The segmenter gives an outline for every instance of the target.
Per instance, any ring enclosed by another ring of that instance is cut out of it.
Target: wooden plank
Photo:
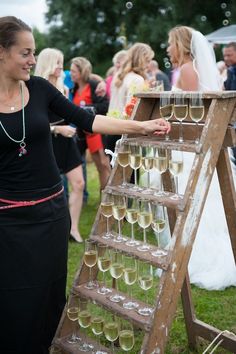
[[[210,99],[208,100],[215,99],[222,99],[235,98],[236,96],[236,91],[232,91],[234,90],[230,91],[210,91],[202,93],[202,97],[205,99]],[[151,91],[147,92],[140,92],[135,94],[136,97],[141,98],[160,98],[160,94],[161,96],[162,92],[156,92]],[[184,93],[188,99],[189,98],[190,98],[192,93],[196,93],[196,91],[185,91]],[[176,93],[175,91],[166,91],[167,94],[171,95],[171,97],[174,97]]]
[[[104,308],[108,311],[114,313],[119,316],[127,320],[130,320],[133,324],[135,326],[144,330],[145,331],[149,331],[150,327],[151,316],[143,316],[139,314],[136,310],[128,310],[123,307],[123,302],[116,303],[109,300],[109,297],[112,295],[118,294],[124,297],[126,301],[132,300],[126,294],[111,288],[111,292],[107,296],[97,293],[97,289],[86,289],[83,283],[81,285],[72,287],[74,292],[80,296],[88,299],[93,302],[94,302]],[[136,301],[142,309],[142,307],[150,306],[141,301],[135,299],[135,303]],[[98,281],[98,285],[101,286],[101,285]]]
[[[118,243],[114,241],[112,240],[114,239],[105,239],[100,235],[91,235],[90,238],[98,243],[106,244],[109,248],[116,249],[117,249],[123,252],[122,253],[126,254],[131,257],[134,257],[142,261],[146,261],[150,262],[153,266],[163,269],[167,269],[169,265],[169,260],[168,262],[169,257],[168,252],[162,248],[151,245],[152,249],[150,251],[146,251],[144,252],[140,251],[135,247],[130,246],[125,244],[125,242],[122,242]],[[151,254],[151,252],[156,252],[154,251],[158,251],[160,252],[160,256],[156,257]],[[141,246],[144,242],[139,241]],[[113,233],[114,237],[118,234],[114,233]]]
[[[222,331],[214,327],[199,320],[195,320],[194,326],[195,328],[194,329],[197,335],[210,341],[211,342],[218,334],[222,332]],[[215,345],[221,340],[223,339],[223,341],[220,345],[220,347],[222,347],[231,352],[234,353],[236,352],[236,336],[232,334],[228,333],[222,333],[218,340],[216,341]]]
[[[163,272],[162,281],[162,290],[159,294],[158,303],[158,311],[155,312],[153,326],[150,332],[149,341],[144,344],[144,353],[151,353],[154,351],[161,354],[164,353],[165,344],[166,344],[171,324],[176,310],[178,299],[187,270],[188,263],[191,253],[192,245],[194,241],[202,212],[209,187],[227,128],[228,122],[226,118],[222,121],[223,109],[225,105],[219,100],[214,102],[210,107],[206,124],[205,124],[202,135],[204,138],[203,149],[203,153],[198,156],[197,162],[192,169],[192,178],[189,182],[187,188],[190,189],[192,198],[190,198],[185,213],[179,213],[176,223],[174,232],[170,243],[171,257],[171,265],[167,271]],[[229,118],[234,107],[234,101],[230,101],[233,103],[229,107]]]
[[[236,195],[235,188],[233,180],[231,163],[230,162],[229,155],[227,149],[221,150],[218,162],[217,163],[217,170],[223,203],[225,212],[226,219],[230,236],[235,262],[236,262]]]

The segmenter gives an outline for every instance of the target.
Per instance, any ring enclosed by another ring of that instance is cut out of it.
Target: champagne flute
[[[124,302],[123,305],[124,308],[127,309],[131,310],[135,309],[140,305],[136,302],[132,301],[132,285],[136,282],[137,278],[137,261],[136,259],[132,257],[124,256],[124,275],[123,273],[125,284],[128,285],[128,292],[130,300],[128,302]]]
[[[134,231],[134,225],[137,221],[138,216],[139,206],[137,198],[130,196],[131,197],[127,197],[127,203],[126,216],[125,216],[127,221],[131,224],[131,239],[125,243],[130,246],[135,246],[140,244],[141,243],[135,240]]]
[[[118,222],[118,236],[114,238],[114,241],[117,242],[127,241],[127,238],[123,237],[121,233],[121,219],[122,221],[125,216],[126,210],[126,199],[124,196],[120,195],[114,195],[114,204],[112,207],[113,216]]]
[[[114,319],[107,322],[104,327],[104,334],[106,338],[110,343],[111,341],[112,348],[112,352],[113,354],[115,353],[114,342],[118,339],[119,333],[119,325],[117,319],[114,320]]]
[[[167,121],[169,121],[171,118],[173,114],[173,104],[171,96],[171,93],[167,92],[164,92],[160,94],[160,113],[161,117]],[[167,141],[169,140],[169,136],[167,133],[165,136],[165,140]]]
[[[113,279],[115,279],[116,283],[115,282],[117,292],[118,290],[118,279],[122,277],[124,269],[123,255],[119,250],[115,249],[113,249],[111,255],[111,262],[110,273]],[[108,298],[113,302],[119,302],[124,300],[126,298],[125,297],[118,294],[114,294],[116,295],[112,295]]]
[[[102,192],[101,201],[101,211],[102,215],[106,218],[106,231],[105,235],[101,236],[105,239],[110,239],[111,237],[111,233],[109,227],[109,218],[113,215],[112,210],[113,204],[114,206],[113,195],[108,193]]]
[[[118,163],[122,168],[123,174],[123,181],[120,187],[125,188],[128,186],[128,182],[127,184],[126,179],[125,169],[129,164],[129,156],[131,151],[130,150],[130,145],[127,143],[122,143],[120,147],[119,148],[117,157]]]
[[[152,248],[147,244],[146,237],[146,229],[151,225],[152,219],[151,205],[149,200],[147,199],[140,199],[139,202],[138,222],[138,223],[141,228],[143,228],[143,244],[137,248],[140,251],[148,251]]]
[[[105,277],[105,273],[110,269],[111,263],[110,251],[107,245],[105,244],[98,244],[97,248],[98,250],[98,259],[97,263],[98,265],[98,269],[102,272],[103,278],[103,285],[96,291],[100,294],[105,295],[112,291],[110,289],[106,287]]]
[[[90,326],[91,322],[91,312],[89,306],[89,302],[88,300],[84,298],[80,298],[79,305],[79,313],[78,320],[81,330],[83,329],[87,329]],[[79,350],[86,352],[87,352],[91,351],[94,347],[93,345],[86,342],[84,342],[79,346]]]
[[[71,336],[67,339],[67,342],[71,344],[77,344],[81,339],[81,338],[77,336],[76,330],[79,313],[79,300],[77,296],[73,295],[71,295],[68,302],[67,307],[67,315],[68,319],[72,322],[73,328]]]
[[[148,290],[152,288],[153,286],[153,266],[148,262],[139,261],[138,272],[138,282],[141,289],[145,291],[145,301],[147,305],[148,305],[148,298],[147,293],[148,295]],[[144,316],[148,316],[153,313],[153,308],[149,307],[150,306],[147,306],[138,309],[138,313]]]
[[[183,172],[183,152],[179,150],[172,150],[171,152],[171,156],[169,162],[169,170],[174,177],[175,181],[176,189],[176,195],[173,197],[170,198],[175,199],[178,198],[178,192],[179,194],[178,185],[178,175]]]
[[[133,347],[135,342],[134,337],[134,332],[132,324],[127,321],[122,321],[119,333],[119,343],[122,350],[127,352],[132,350]]]
[[[98,350],[93,354],[106,354],[108,353],[102,350],[101,349],[101,335],[103,334],[104,324],[104,318],[100,315],[96,315],[98,316],[93,316],[91,319],[91,327],[92,331],[95,336],[98,336],[99,342],[99,350]]]
[[[147,194],[152,194],[153,192],[153,191],[150,187],[150,171],[153,167],[154,155],[154,151],[153,147],[149,145],[150,146],[143,146],[142,149],[142,166],[145,171],[147,174],[147,188],[145,188],[144,193]]]
[[[142,163],[141,147],[137,143],[133,145],[130,145],[130,152],[131,150],[129,157],[129,164],[130,166],[134,171],[135,185],[133,186],[133,190],[138,191],[141,189],[138,187],[137,174],[137,170],[141,167]]]
[[[92,267],[94,267],[96,265],[97,261],[97,247],[95,241],[91,240],[92,239],[89,239],[85,240],[85,245],[84,262],[87,267],[89,267],[89,280],[85,287],[88,289],[92,289],[96,288],[96,284],[95,283],[92,279]]]
[[[181,142],[182,143],[184,141],[183,136],[183,128],[182,121],[187,117],[188,113],[188,104],[187,99],[185,95],[186,94],[182,92],[180,93],[175,93],[174,102],[174,115],[176,119],[180,122],[179,129],[180,127],[179,136],[179,142]]]
[[[161,247],[160,240],[160,236],[161,232],[163,232],[166,226],[166,215],[165,210],[163,205],[156,203],[152,203],[152,221],[151,226],[155,233],[157,233],[157,239],[158,247]],[[159,256],[163,256],[167,254],[167,252],[162,250],[157,250],[153,252],[152,251],[152,255],[157,257]]]
[[[153,194],[159,196],[164,194],[163,187],[162,178],[162,174],[167,171],[168,165],[168,160],[167,153],[167,149],[166,149],[162,147],[156,147],[154,151],[154,168],[159,172],[161,181],[160,179],[161,190],[158,192]]]
[[[204,106],[201,92],[192,92],[190,96],[190,100],[189,113],[192,120],[196,123],[197,131],[197,136],[194,143],[199,144],[199,135],[200,137],[199,131],[199,127],[198,123],[203,119],[204,115]]]

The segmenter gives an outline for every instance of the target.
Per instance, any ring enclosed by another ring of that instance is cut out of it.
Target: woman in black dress
[[[169,131],[169,124],[160,119],[144,122],[120,120],[99,116],[93,117],[84,110],[72,104],[65,96],[46,80],[38,77],[30,77],[30,71],[35,62],[35,42],[30,28],[22,21],[12,16],[0,17],[0,270],[0,310],[2,323],[0,335],[0,353],[8,354],[42,354],[47,352],[56,329],[65,303],[65,291],[67,267],[67,248],[70,223],[68,210],[62,187],[59,173],[53,152],[50,129],[49,110],[61,116],[68,123],[72,123],[87,131],[108,134],[136,133],[141,134],[164,134]]]

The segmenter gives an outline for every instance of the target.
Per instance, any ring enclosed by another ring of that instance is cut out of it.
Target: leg
[[[74,169],[67,173],[67,177],[69,182],[71,186],[71,190],[69,194],[69,207],[71,219],[71,234],[76,241],[81,242],[82,242],[82,239],[78,230],[78,227],[79,221],[82,205],[83,198],[84,182],[82,168],[82,164]]]
[[[93,160],[96,166],[98,173],[99,173],[100,185],[101,190],[103,190],[105,187],[107,183],[108,179],[110,175],[111,170],[108,157],[105,153],[103,149],[101,149],[91,154]]]

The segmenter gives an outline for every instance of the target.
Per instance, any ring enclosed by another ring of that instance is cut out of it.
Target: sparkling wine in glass
[[[177,198],[179,193],[178,182],[178,177],[183,171],[183,152],[179,150],[172,150],[171,152],[171,156],[169,162],[169,170],[170,172],[173,176],[175,180],[176,190]]]
[[[190,101],[189,110],[190,118],[196,123],[197,131],[197,136],[194,143],[199,144],[199,135],[200,137],[199,131],[199,127],[198,123],[203,119],[205,111],[201,92],[192,92],[190,96]]]
[[[127,241],[127,238],[123,237],[121,231],[121,220],[123,220],[125,216],[126,212],[126,200],[125,196],[119,195],[114,195],[114,205],[112,206],[112,210],[114,219],[118,221],[118,236],[113,240],[116,242],[120,242]]]
[[[141,167],[142,163],[142,157],[141,146],[137,144],[133,144],[131,145],[130,146],[130,152],[131,150],[129,157],[129,164],[130,166],[134,171],[135,184],[133,188],[133,190],[138,191],[141,189],[138,186],[137,174],[137,170]]]
[[[124,256],[124,271],[123,275],[124,279],[126,285],[128,285],[128,292],[130,299],[129,301],[123,303],[123,307],[129,310],[132,310],[138,308],[139,304],[136,302],[132,300],[132,285],[136,282],[137,278],[137,261],[135,258],[127,256]]]
[[[71,344],[75,344],[79,342],[81,339],[81,338],[77,336],[77,332],[76,331],[77,327],[77,323],[79,314],[79,299],[77,296],[73,295],[71,295],[68,302],[67,307],[67,315],[68,319],[72,322],[73,328],[72,334],[71,335],[67,340],[67,342]]]
[[[144,170],[147,174],[147,188],[145,188],[144,193],[147,194],[152,194],[153,192],[153,191],[150,187],[150,172],[153,167],[154,155],[154,150],[152,146],[143,146],[142,149],[142,166]]]
[[[113,319],[107,322],[104,327],[104,334],[106,338],[110,343],[111,341],[112,347],[112,352],[113,354],[115,353],[114,342],[118,339],[119,333],[119,326],[118,321]]]
[[[115,249],[114,248],[111,252],[111,262],[110,273],[113,279],[115,279],[116,290],[118,291],[118,279],[119,279],[123,276],[124,266],[123,255],[119,250]],[[126,298],[118,294],[113,294],[115,295],[112,295],[108,298],[113,302],[119,302],[124,300]]]
[[[84,298],[80,298],[79,305],[79,312],[78,321],[81,330],[89,328],[91,324],[91,317],[90,304],[88,300]],[[94,346],[84,341],[79,345],[79,347],[78,349],[84,352],[89,352],[93,350],[94,348]]]
[[[96,315],[98,316],[93,316],[91,319],[91,329],[94,335],[98,337],[99,341],[99,350],[96,351],[95,354],[106,354],[108,353],[102,350],[101,349],[101,335],[103,334],[104,324],[104,317],[100,315]]]
[[[138,309],[138,313],[144,316],[148,316],[153,313],[153,308],[149,306],[148,305],[148,290],[152,288],[153,286],[153,266],[148,262],[139,261],[138,268],[138,283],[141,289],[145,291],[145,301],[147,305],[147,306]]]
[[[163,147],[156,147],[154,150],[154,167],[158,172],[160,175],[160,179],[161,179],[160,183],[161,187],[160,191],[156,193],[153,194],[157,195],[161,195],[164,194],[163,187],[162,178],[162,174],[167,171],[168,165],[168,160],[167,149],[166,149]]]
[[[138,224],[143,230],[143,244],[137,247],[139,248],[136,248],[140,251],[148,251],[152,248],[147,244],[146,235],[146,229],[151,225],[152,219],[151,203],[150,202],[148,199],[140,199],[139,202],[138,222]]]
[[[167,121],[169,121],[173,115],[173,100],[171,96],[171,93],[167,92],[164,92],[160,94],[160,113],[161,117]],[[169,140],[169,136],[167,133],[165,136],[165,140],[167,141]]]
[[[109,218],[113,215],[112,208],[114,204],[113,197],[113,195],[108,193],[105,193],[103,190],[101,197],[101,213],[106,219],[106,233],[102,237],[106,239],[110,239],[111,238],[111,234],[109,226]]]
[[[98,259],[97,263],[98,265],[98,269],[102,272],[103,278],[103,285],[96,291],[100,294],[105,295],[111,292],[111,290],[110,289],[106,287],[105,274],[110,268],[111,264],[111,260],[110,251],[107,245],[105,244],[100,244],[100,242],[97,246],[98,254]]]
[[[118,151],[117,159],[118,163],[122,168],[123,174],[123,181],[120,187],[125,188],[127,188],[128,185],[126,181],[126,177],[125,170],[126,168],[129,164],[129,156],[131,152],[129,144],[124,142],[125,143],[121,143],[119,148]]]
[[[157,235],[157,239],[158,247],[162,246],[161,245],[160,242],[160,236],[161,232],[163,232],[166,227],[166,212],[164,206],[160,204],[153,202],[152,205],[152,221],[151,226],[154,231]],[[152,251],[152,255],[157,257],[159,256],[163,256],[167,254],[167,252],[163,250],[157,250],[153,252]]]
[[[84,258],[84,262],[87,267],[89,267],[89,280],[85,287],[88,289],[92,289],[96,288],[96,284],[95,283],[92,279],[92,267],[94,267],[96,265],[97,261],[97,248],[96,243],[92,240],[89,239],[85,240],[85,247]]]
[[[134,332],[132,324],[127,321],[125,321],[123,320],[120,327],[119,336],[119,344],[122,350],[126,352],[131,351],[133,348],[135,342],[134,337]]]
[[[186,120],[186,118],[188,114],[188,102],[186,96],[187,95],[183,92],[179,93],[175,93],[174,102],[174,115],[176,119],[180,122],[179,129],[180,127],[179,136],[179,142],[183,142],[184,141],[183,136],[183,125],[182,123],[185,118]]]
[[[138,217],[139,205],[137,198],[130,196],[131,197],[127,197],[127,204],[126,215],[125,217],[129,224],[131,224],[131,239],[126,242],[127,245],[132,246],[136,246],[140,244],[141,243],[135,240],[134,231],[134,225],[137,221]]]

